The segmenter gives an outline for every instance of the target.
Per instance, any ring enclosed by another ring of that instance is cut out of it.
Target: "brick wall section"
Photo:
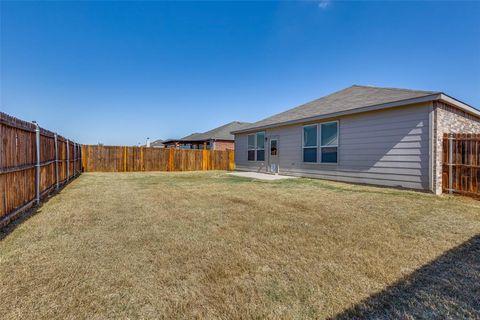
[[[437,195],[442,193],[442,158],[443,146],[442,142],[444,133],[480,133],[480,118],[468,114],[463,111],[440,102],[437,101],[433,103],[435,118],[434,135],[434,155],[435,155],[433,180],[434,186],[434,191]]]
[[[234,142],[232,141],[215,141],[215,150],[221,150],[223,151],[228,149],[233,150],[234,150]]]

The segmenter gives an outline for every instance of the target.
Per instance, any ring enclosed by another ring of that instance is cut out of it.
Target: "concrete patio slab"
[[[290,179],[297,178],[297,177],[278,175],[270,174],[255,172],[230,172],[232,173],[228,173],[228,174],[241,177],[258,179],[263,180],[272,181],[277,180]]]

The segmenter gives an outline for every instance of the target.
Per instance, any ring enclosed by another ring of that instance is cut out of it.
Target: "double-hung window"
[[[259,132],[257,133],[248,135],[248,161],[264,161],[265,159],[265,132]]]
[[[303,127],[303,161],[309,163],[338,163],[338,121],[330,122],[308,125]]]
[[[318,128],[316,124],[314,125],[308,125],[303,127],[303,161],[306,162],[313,162],[313,163],[317,162],[318,145],[317,144]]]
[[[323,163],[337,163],[338,157],[338,122],[337,121],[333,122],[324,123],[320,124],[321,129],[320,136],[321,143],[320,147],[321,161]]]
[[[255,161],[255,148],[256,150],[255,143],[255,134],[252,134],[248,135],[248,161]]]

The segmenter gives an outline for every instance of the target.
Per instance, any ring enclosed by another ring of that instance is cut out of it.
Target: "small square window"
[[[321,124],[321,146],[335,146],[338,144],[337,127],[337,122],[329,122],[331,123],[327,123]]]
[[[248,150],[248,161],[255,161],[255,150]]]
[[[257,159],[255,160],[260,161],[264,161],[265,157],[265,150],[257,150]]]
[[[321,148],[321,162],[324,163],[337,163],[337,147],[325,147]]]
[[[256,134],[256,148],[259,149],[264,149],[265,143],[265,134],[264,132],[260,132]]]
[[[252,135],[248,135],[248,149],[255,149],[255,135],[251,134]]]
[[[306,162],[317,162],[317,148],[304,148],[303,151],[303,161]]]
[[[278,151],[277,140],[271,140],[270,145],[270,153],[272,156],[276,156],[278,155]]]
[[[317,125],[312,125],[308,126],[305,126],[303,129],[304,137],[303,142],[303,146],[306,147],[316,147],[317,145]]]

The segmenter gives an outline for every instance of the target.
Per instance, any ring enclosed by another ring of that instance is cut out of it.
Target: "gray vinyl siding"
[[[339,135],[338,164],[303,163],[302,154],[302,139],[303,125],[295,125],[279,127],[265,130],[267,137],[278,136],[279,140],[279,160],[280,174],[319,178],[348,182],[361,183],[429,190],[429,121],[430,103],[346,116],[329,120],[339,120]],[[268,160],[268,149],[266,145],[266,162],[255,162],[247,161],[247,134],[238,134],[235,138],[235,149],[236,169],[243,170],[266,171]]]

